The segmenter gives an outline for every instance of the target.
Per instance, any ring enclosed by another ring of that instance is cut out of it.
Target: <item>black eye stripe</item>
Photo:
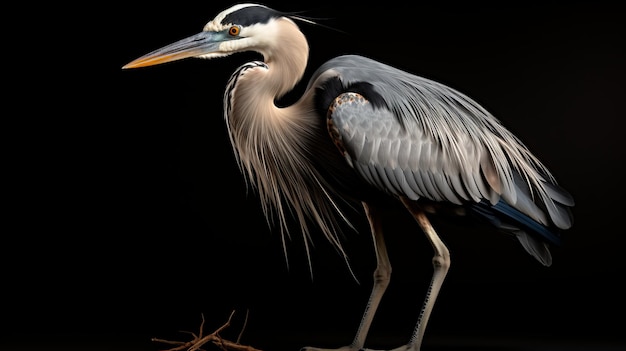
[[[260,6],[248,6],[250,7],[245,7],[229,14],[225,16],[221,23],[225,25],[228,24],[238,24],[244,26],[260,23],[266,23],[275,18],[282,17],[283,13],[274,10],[266,7]]]

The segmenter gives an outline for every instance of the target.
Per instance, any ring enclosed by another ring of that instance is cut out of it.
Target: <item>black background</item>
[[[40,43],[24,60],[30,63],[23,68],[13,68],[22,80],[11,89],[18,107],[7,120],[6,205],[1,268],[3,283],[1,349],[56,349],[156,350],[164,347],[150,338],[187,339],[179,330],[196,331],[204,313],[207,333],[224,323],[235,309],[234,325],[222,335],[235,340],[248,310],[249,318],[241,342],[265,350],[294,350],[306,345],[337,347],[351,342],[370,290],[374,258],[366,223],[356,218],[358,233],[348,232],[345,244],[359,285],[351,277],[342,259],[318,236],[312,251],[313,279],[298,232],[287,246],[288,268],[278,232],[269,230],[253,192],[248,192],[232,155],[222,116],[222,93],[229,76],[243,62],[260,57],[251,53],[208,61],[192,59],[138,70],[121,70],[122,65],[150,51],[197,32],[230,3],[179,1],[172,3],[104,3],[90,7],[37,9],[46,19],[32,22],[28,40]],[[547,269],[538,264],[515,242],[493,231],[438,220],[434,222],[451,252],[453,263],[428,327],[424,349],[597,350],[624,346],[624,170],[623,120],[626,32],[623,11],[602,2],[573,2],[561,5],[511,3],[497,5],[477,2],[372,6],[361,3],[302,2],[267,4],[280,10],[300,11],[339,31],[301,24],[311,46],[310,65],[304,80],[326,59],[343,53],[359,53],[450,85],[480,102],[526,143],[576,199],[574,228],[566,233],[563,246],[553,250],[554,265]],[[431,248],[413,221],[400,213],[388,239],[393,269],[392,282],[373,325],[368,347],[391,348],[404,344],[412,331],[431,271]],[[305,87],[301,84],[284,100],[289,103]]]

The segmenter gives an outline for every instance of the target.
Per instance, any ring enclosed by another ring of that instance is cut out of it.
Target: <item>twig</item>
[[[244,323],[236,341],[237,344],[239,344],[244,331],[247,325],[249,313],[249,309],[247,309],[246,312],[246,316],[244,320]]]
[[[179,341],[172,341],[155,338],[152,339],[153,342],[158,342],[176,346],[163,351],[180,351],[184,350],[191,351],[207,351],[201,348],[207,343],[211,342],[223,351],[263,351],[247,345],[242,345],[239,343],[247,322],[248,316],[248,312],[247,310],[244,326],[239,334],[236,342],[234,342],[223,338],[218,334],[231,325],[231,321],[235,311],[232,311],[228,319],[224,324],[209,335],[203,336],[203,330],[205,321],[203,313],[202,316],[202,321],[200,327],[199,334],[197,335],[191,332],[184,332],[192,335],[193,339],[190,341],[185,342]]]

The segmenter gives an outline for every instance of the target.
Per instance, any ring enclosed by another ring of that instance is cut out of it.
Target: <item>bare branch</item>
[[[243,345],[239,343],[248,320],[248,311],[246,312],[246,316],[243,327],[239,334],[236,342],[235,342],[222,338],[219,334],[231,325],[231,321],[235,312],[233,309],[228,319],[223,325],[210,334],[203,336],[204,323],[205,323],[204,315],[202,313],[202,321],[198,335],[191,332],[182,332],[192,335],[193,339],[190,341],[185,342],[181,341],[171,341],[157,338],[153,338],[152,341],[176,346],[162,351],[207,351],[201,348],[206,344],[210,342],[223,351],[263,351],[248,345]]]
[[[244,323],[236,341],[236,343],[238,343],[239,344],[244,331],[247,325],[249,314],[249,309],[247,309],[246,312],[246,316],[244,320]]]

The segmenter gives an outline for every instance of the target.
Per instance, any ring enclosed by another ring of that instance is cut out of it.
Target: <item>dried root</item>
[[[229,327],[235,311],[232,311],[226,323],[210,334],[203,336],[204,323],[205,323],[204,315],[202,315],[202,322],[200,326],[198,335],[192,332],[183,332],[189,334],[194,338],[190,341],[185,342],[179,341],[172,341],[155,338],[151,341],[172,345],[176,345],[162,351],[208,351],[202,348],[206,343],[211,343],[223,351],[263,351],[251,346],[245,345],[239,343],[247,322],[247,315],[241,331],[236,341],[232,341],[225,339],[220,336],[220,332]]]

